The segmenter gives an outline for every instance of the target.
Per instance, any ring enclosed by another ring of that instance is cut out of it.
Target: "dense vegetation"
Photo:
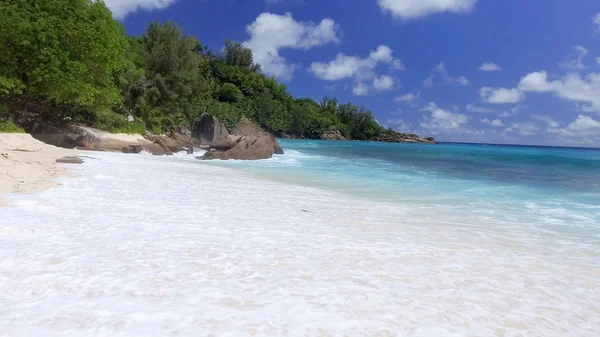
[[[82,123],[108,130],[125,132],[164,131],[179,125],[193,126],[204,112],[213,114],[231,128],[243,116],[255,121],[278,136],[317,138],[324,132],[338,130],[348,138],[360,140],[371,139],[383,131],[367,109],[351,104],[339,104],[335,98],[323,98],[320,103],[308,98],[294,98],[286,90],[286,86],[261,73],[260,65],[254,63],[251,50],[236,42],[226,41],[222,53],[214,54],[197,39],[186,35],[173,23],[151,23],[142,37],[128,37],[102,1],[86,0],[0,0],[0,77],[0,102],[5,108],[5,112],[0,114],[0,123],[14,118],[21,125],[33,119]]]

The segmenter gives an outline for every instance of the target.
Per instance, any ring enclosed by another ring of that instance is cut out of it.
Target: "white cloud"
[[[590,117],[582,115],[579,115],[577,119],[575,121],[568,125],[567,129],[573,131],[588,131],[594,129],[598,130],[599,128],[600,130],[600,122],[595,120]]]
[[[501,127],[505,124],[499,119],[490,120],[486,118],[480,120],[481,122],[482,123],[490,125],[496,127]]]
[[[361,58],[356,56],[350,56],[340,53],[334,59],[327,63],[323,62],[313,62],[309,70],[319,79],[330,81],[335,81],[350,78],[356,82],[353,91],[354,95],[363,96],[372,91],[382,91],[392,89],[397,82],[392,76],[386,75],[377,75],[375,71],[379,64],[390,64],[395,70],[400,70],[404,67],[402,61],[393,57],[393,50],[386,45],[380,45],[365,58]]]
[[[492,72],[501,70],[503,69],[494,63],[488,62],[484,62],[478,69],[479,71]]]
[[[421,127],[434,134],[443,131],[461,128],[462,125],[467,123],[469,119],[466,115],[439,108],[434,102],[429,102],[421,111],[431,112],[430,116],[425,118],[421,123]]]
[[[359,82],[354,86],[353,91],[354,95],[359,96],[364,96],[368,94],[369,90],[369,86],[361,82]]]
[[[519,135],[526,136],[531,136],[536,134],[540,129],[535,124],[531,123],[514,123],[504,131],[511,133],[518,133]]]
[[[534,115],[530,117],[534,120],[542,122],[547,124],[548,128],[557,128],[561,125],[550,116],[546,115]]]
[[[349,56],[342,53],[338,54],[335,59],[327,63],[321,62],[313,62],[310,67],[310,71],[314,73],[317,78],[324,80],[333,81],[348,78],[358,77],[360,80],[374,76],[373,71],[379,63],[389,63],[393,64],[395,61],[392,56],[393,50],[384,45],[380,45],[376,50],[371,52],[367,58],[361,58],[354,56]]]
[[[406,132],[411,129],[412,125],[410,122],[406,122],[402,119],[390,119],[386,121],[385,125],[397,131]]]
[[[522,92],[517,89],[496,88],[486,87],[482,87],[479,92],[481,98],[484,102],[492,104],[498,104],[517,103],[521,101],[525,98]]]
[[[571,123],[565,128],[548,128],[548,133],[557,134],[561,136],[561,143],[569,143],[577,145],[592,145],[596,146],[600,145],[600,122],[588,116],[583,115],[579,115],[576,120]]]
[[[291,79],[297,66],[289,62],[279,54],[279,50],[287,48],[292,49],[308,50],[314,47],[332,43],[339,43],[338,28],[334,20],[328,18],[324,19],[318,24],[311,22],[299,22],[295,21],[289,12],[284,15],[280,15],[269,13],[261,13],[252,24],[248,25],[246,29],[251,38],[243,44],[252,49],[255,62],[259,63],[262,69],[266,74],[287,80]]]
[[[402,71],[406,70],[405,66],[402,60],[400,59],[395,59],[392,64],[393,69]]]
[[[453,77],[450,76],[445,66],[444,62],[442,62],[432,70],[431,73],[422,83],[423,86],[428,87],[433,87],[435,80],[438,74],[444,84],[458,84],[464,86],[471,84],[465,76]]]
[[[521,106],[517,105],[518,106],[515,106],[509,110],[503,112],[498,116],[503,117],[510,117],[515,115],[521,110]]]
[[[381,75],[381,76],[374,79],[373,82],[373,88],[378,91],[382,91],[391,90],[395,84],[395,80],[390,76],[386,75]]]
[[[583,64],[583,60],[588,53],[587,49],[581,46],[574,46],[572,52],[567,55],[567,59],[562,63],[560,64],[562,67],[576,70],[580,70],[585,69],[585,65]]]
[[[421,93],[419,92],[415,92],[417,93],[408,93],[398,97],[394,98],[394,101],[398,102],[402,102],[407,104],[411,104],[419,102],[421,98]]]
[[[522,78],[519,84],[519,90],[526,92],[551,93],[561,98],[568,100],[584,104],[581,109],[587,112],[596,112],[600,114],[600,73],[591,73],[583,78],[578,73],[570,73],[561,78],[552,81],[548,79],[548,75],[546,71],[540,71],[529,74]]]
[[[596,61],[600,66],[600,57],[598,57],[597,56]]]
[[[464,13],[468,12],[474,8],[477,0],[378,0],[378,3],[382,10],[389,12],[396,17],[405,20],[415,19],[438,13],[446,12],[457,13]]]
[[[484,107],[477,106],[473,104],[467,104],[466,107],[467,111],[481,113],[491,113],[495,112],[494,110]]]
[[[596,13],[598,14],[594,15],[593,20],[594,24],[595,24],[597,29],[600,30],[600,13]]]
[[[127,14],[138,11],[139,9],[148,11],[167,8],[178,0],[105,0],[104,2],[111,11],[116,19],[123,19]]]

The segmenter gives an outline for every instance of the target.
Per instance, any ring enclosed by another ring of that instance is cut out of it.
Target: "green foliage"
[[[93,105],[106,106],[117,103],[122,99],[114,80],[114,75],[122,71],[126,59],[124,56],[125,36],[104,3],[90,0],[24,0],[22,1],[0,1],[0,8],[0,53],[0,93],[11,96],[22,95],[41,97],[63,103],[89,106]]]
[[[230,83],[224,83],[221,87],[217,92],[217,97],[219,101],[223,102],[232,103],[236,103],[240,102],[243,96],[241,92],[234,84]]]
[[[97,128],[102,130],[106,130],[112,132],[126,128],[128,122],[125,116],[121,115],[109,110],[99,110],[92,113],[92,124]]]
[[[0,118],[0,133],[25,133],[25,130],[16,124],[12,120],[8,119],[4,120]]]
[[[146,130],[146,126],[142,123],[134,121],[135,122],[126,122],[125,126],[120,128],[116,128],[112,131],[116,133],[137,134],[144,135]]]
[[[228,39],[225,41],[225,45],[223,53],[223,59],[226,64],[237,67],[250,69],[255,72],[260,72],[260,65],[254,64],[252,51],[244,46],[238,42],[233,42]]]
[[[326,131],[338,130],[349,139],[371,140],[383,130],[375,121],[370,111],[350,103],[341,105],[335,98],[325,97],[318,103],[309,98],[294,99],[285,86],[274,78],[261,73],[260,66],[254,63],[252,50],[239,43],[226,39],[223,52],[215,55],[195,38],[184,34],[174,22],[152,22],[141,37],[126,37],[123,26],[114,20],[103,1],[89,0],[40,0],[0,1],[0,56],[0,102],[17,107],[31,105],[36,107],[35,118],[82,123],[113,132],[142,133],[147,129],[157,134],[170,131],[181,125],[192,128],[204,112],[212,114],[232,129],[242,117],[247,117],[278,136],[287,135],[317,139]],[[128,122],[126,116],[136,116],[136,122]]]

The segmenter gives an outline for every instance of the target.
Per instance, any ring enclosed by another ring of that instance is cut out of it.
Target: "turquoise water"
[[[589,149],[446,143],[437,145],[289,140],[280,141],[287,154],[266,161],[248,162],[227,162],[218,164],[249,171],[264,178],[340,191],[365,198],[421,206],[433,212],[441,209],[465,213],[495,213],[495,221],[503,218],[517,222],[527,222],[545,229],[578,233],[590,237],[600,237],[600,149]]]

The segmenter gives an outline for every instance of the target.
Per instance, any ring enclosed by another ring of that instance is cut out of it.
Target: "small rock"
[[[83,160],[81,158],[77,157],[67,156],[69,157],[65,157],[57,159],[56,158],[56,163],[76,164],[83,164]]]

